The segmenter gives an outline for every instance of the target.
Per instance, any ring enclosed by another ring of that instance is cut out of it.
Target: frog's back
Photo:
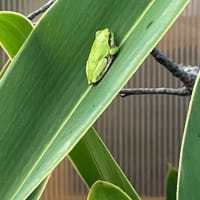
[[[96,33],[96,37],[92,47],[92,50],[89,57],[89,60],[93,60],[91,61],[93,62],[97,61],[96,62],[100,59],[106,57],[109,53],[109,45],[108,41],[109,35],[110,34],[108,29],[103,29],[105,30],[99,31]]]

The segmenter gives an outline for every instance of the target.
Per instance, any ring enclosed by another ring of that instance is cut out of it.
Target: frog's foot
[[[111,54],[109,55],[114,55],[118,53],[119,49],[119,47],[113,47],[114,48],[111,48],[109,53]]]

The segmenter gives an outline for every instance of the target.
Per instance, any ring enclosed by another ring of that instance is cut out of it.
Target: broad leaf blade
[[[86,122],[91,125],[95,120],[101,112],[96,110],[100,105],[104,105],[104,109],[100,110],[103,111],[107,105],[111,102],[112,98],[110,87],[112,88],[112,93],[116,94],[119,90],[118,83],[122,86],[130,77],[135,71],[139,64],[144,58],[147,54],[148,50],[157,42],[170,26],[175,19],[175,18],[181,11],[184,7],[188,1],[173,1],[156,1],[154,5],[150,11],[144,17],[143,15],[147,12],[142,13],[143,19],[144,19],[136,29],[135,23],[134,25],[137,35],[133,34],[130,40],[124,44],[125,55],[123,55],[123,59],[118,63],[122,49],[119,54],[113,65],[108,73],[101,82],[97,86],[93,88],[92,92],[84,103],[81,109],[77,110],[76,115],[70,120],[71,122],[76,121],[76,125],[80,125],[85,121]],[[31,186],[33,188],[37,185],[38,181],[35,177],[44,177],[44,170],[50,171],[59,161],[63,154],[69,152],[73,146],[76,144],[72,142],[76,138],[75,134],[70,140],[71,133],[75,133],[74,127],[70,126],[70,130],[68,130],[68,133],[63,130],[45,154],[31,174],[21,189],[23,192],[30,191]],[[130,9],[123,12],[127,14],[127,19],[121,24],[126,24],[128,18],[133,14]],[[84,132],[84,127],[80,126],[79,132],[81,137]],[[85,75],[85,71],[83,71],[83,75],[79,79],[84,79]],[[150,23],[150,19],[154,19],[156,23]],[[52,155],[54,155],[54,159],[52,163]],[[119,6],[125,6],[120,3]],[[114,20],[113,25],[115,24],[116,20]],[[106,5],[107,0],[103,5]],[[151,28],[146,30],[146,27]],[[100,100],[96,101],[97,97]],[[84,112],[84,115],[79,115]],[[122,76],[123,73],[126,76]],[[121,85],[122,81],[124,83]],[[139,4],[135,4],[136,6]],[[22,192],[19,194],[23,194]]]
[[[13,189],[17,188],[13,195],[15,199],[21,199],[30,194],[39,183],[45,173],[51,171],[65,155],[69,152],[84,133],[81,128],[74,137],[68,128],[62,129],[63,134],[57,135],[61,130],[76,108],[76,103],[78,106],[84,95],[82,95],[92,88],[88,86],[85,74],[85,65],[94,37],[95,31],[93,26],[93,33],[84,32],[83,37],[80,41],[80,35],[74,25],[81,22],[85,31],[85,21],[88,17],[86,10],[91,10],[92,15],[91,18],[94,23],[89,25],[95,26],[94,24],[102,23],[102,16],[109,8],[116,7],[115,16],[118,16],[117,10],[120,10],[121,7],[117,8],[117,4],[112,1],[104,1],[106,6],[98,17],[93,9],[98,9],[102,5],[97,1],[89,1],[87,3],[80,1],[80,7],[84,8],[81,13],[75,2],[58,1],[50,13],[46,15],[33,33],[26,48],[23,52],[24,56],[16,59],[14,66],[18,65],[18,69],[10,67],[7,73],[3,77],[2,82],[10,80],[11,72],[16,79],[16,74],[24,73],[29,69],[24,70],[24,66],[20,68],[22,62],[31,63],[34,73],[30,73],[31,78],[27,78],[29,87],[22,92],[27,93],[31,87],[31,92],[36,94],[31,96],[32,102],[26,102],[33,110],[44,109],[45,113],[40,112],[35,114],[31,121],[36,121],[40,123],[32,122],[31,132],[34,132],[33,136],[32,145],[36,147],[37,153],[34,152],[36,156],[31,155],[32,162],[29,155],[27,158],[31,164],[29,166],[29,172],[26,176],[22,175],[23,184],[20,184],[20,179],[16,179],[17,183],[13,183]],[[127,30],[132,23],[133,18],[137,20],[147,7],[149,7],[149,0],[138,3],[132,10],[127,6],[127,2],[120,4],[128,10],[128,16],[126,12],[122,15],[121,22],[131,15],[133,16],[127,22],[123,28]],[[56,32],[57,28],[53,28],[47,38],[47,32],[49,26],[54,26],[62,27],[63,32]],[[69,18],[74,23],[70,23],[62,20],[66,17],[66,13],[69,13]],[[36,123],[40,130],[40,134],[32,130]],[[113,17],[112,21],[107,19],[103,19],[104,24],[111,24],[114,19]],[[45,126],[42,128],[41,118],[45,119],[48,115]],[[32,89],[35,81],[40,87]],[[51,138],[53,139],[58,138],[57,142],[52,143]],[[91,125],[85,126],[80,126],[86,130]],[[68,54],[66,54],[66,47],[70,48]],[[74,58],[72,63],[65,65],[73,58]],[[84,43],[88,49],[82,49]],[[28,153],[26,149],[27,155],[33,154],[33,151]],[[56,15],[60,17],[60,20],[55,19]],[[80,84],[81,80],[85,80],[84,84]],[[66,136],[73,137],[67,140]],[[59,38],[60,43],[54,39]],[[118,37],[122,34],[126,33],[124,30]],[[81,52],[77,51],[81,46]],[[41,54],[40,50],[44,51],[42,56]],[[50,61],[52,67],[48,66]],[[40,100],[38,94],[42,95]],[[77,11],[78,15],[73,16]],[[80,61],[76,61],[79,56]],[[44,85],[49,88],[44,89]],[[18,101],[24,101],[25,98],[22,99]],[[23,130],[24,134],[28,130]],[[25,145],[30,147],[30,143]],[[52,45],[48,44],[51,40]],[[64,147],[61,143],[65,142]],[[74,45],[77,40],[77,46]],[[71,47],[76,49],[72,51]],[[73,92],[76,87],[76,93]],[[21,186],[16,187],[18,183]],[[73,13],[70,9],[75,10]],[[101,26],[109,26],[107,25],[98,25]],[[70,29],[75,31],[69,32]],[[47,130],[51,131],[46,134]],[[62,25],[58,25],[59,21]],[[50,48],[47,53],[48,46]],[[59,33],[60,37],[56,36]],[[55,62],[51,63],[52,59]],[[38,157],[38,152],[41,152]],[[7,194],[12,196],[12,193]],[[15,72],[16,69],[19,73]],[[27,75],[21,75],[27,77]],[[26,138],[25,134],[23,137]],[[43,102],[41,107],[41,102]]]
[[[119,167],[106,147],[93,128],[92,127],[73,149],[69,155],[70,159],[77,170],[83,179],[87,184],[90,188],[97,180],[107,181],[118,186],[122,189],[133,199],[139,199],[139,197]],[[89,169],[89,174],[88,172]]]
[[[184,0],[151,1],[147,0],[139,1],[102,0],[74,1],[58,0],[51,10],[40,22],[29,38],[21,52],[17,55],[0,82],[0,108],[1,112],[0,119],[0,138],[1,142],[0,151],[0,160],[5,161],[0,164],[0,196],[6,200],[15,199],[25,199],[34,189],[77,143],[89,128],[110,103],[114,97],[133,74],[152,48],[172,23],[188,1]],[[120,52],[109,71],[99,84],[93,87],[88,86],[85,73],[85,65],[96,30],[108,27],[116,34],[117,43],[121,43]],[[112,9],[112,15],[107,11]]]
[[[87,198],[87,200],[131,200],[131,199],[123,190],[116,186],[108,182],[101,181],[97,181],[91,188],[89,194]],[[132,200],[134,200],[133,198]]]
[[[170,165],[169,166],[167,175],[166,184],[166,200],[176,200],[177,182],[178,172],[176,168],[175,168]]]
[[[0,47],[1,45],[10,58],[13,58],[21,47],[24,42],[33,28],[31,22],[26,18],[22,15],[18,13],[6,11],[2,11],[1,13],[0,11]]]

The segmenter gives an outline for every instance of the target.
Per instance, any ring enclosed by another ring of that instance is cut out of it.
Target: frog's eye
[[[101,32],[102,31],[97,31],[96,34],[97,37]]]

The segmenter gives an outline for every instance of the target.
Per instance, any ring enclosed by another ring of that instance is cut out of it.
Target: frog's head
[[[109,37],[110,32],[108,28],[101,30],[96,32],[96,37],[100,36],[101,35],[105,35],[103,36]]]

